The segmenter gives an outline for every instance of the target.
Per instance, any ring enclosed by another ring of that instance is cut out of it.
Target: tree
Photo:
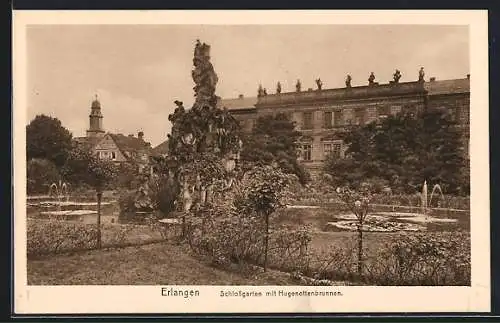
[[[309,175],[303,166],[297,161],[298,151],[296,143],[301,136],[301,133],[295,129],[295,124],[283,113],[279,113],[275,115],[263,116],[258,118],[252,133],[244,137],[243,142],[242,160],[254,164],[269,165],[276,163],[282,171],[288,174],[293,174],[298,177],[301,184],[306,184],[309,180]]]
[[[350,211],[355,215],[357,222],[357,229],[358,237],[357,235],[358,245],[358,257],[357,268],[358,276],[362,279],[363,263],[363,238],[364,224],[369,210],[371,194],[367,189],[363,189],[358,191],[354,191],[348,187],[337,187],[336,192],[339,197],[345,204]]]
[[[88,170],[90,162],[93,157],[91,151],[85,147],[77,145],[71,149],[65,162],[61,169],[61,175],[63,176],[64,180],[74,185],[88,185]]]
[[[116,177],[117,171],[116,167],[113,162],[105,160],[101,160],[94,157],[90,159],[88,167],[88,175],[86,179],[87,183],[91,186],[96,190],[97,200],[97,221],[98,235],[97,248],[100,249],[101,247],[101,204],[103,191],[106,186],[114,181]]]
[[[246,179],[244,189],[245,199],[242,201],[243,205],[239,205],[240,211],[247,213],[255,212],[260,218],[264,220],[265,229],[264,254],[264,271],[267,271],[270,227],[270,216],[278,209],[284,206],[284,198],[287,192],[287,188],[292,184],[292,179],[290,175],[284,173],[278,168],[271,166],[259,166],[251,169],[245,175]]]
[[[464,176],[459,176],[467,170],[467,164],[461,146],[461,135],[455,123],[444,113],[437,111],[426,111],[416,116],[409,114],[401,114],[389,117],[377,123],[373,123],[360,127],[353,128],[345,133],[344,141],[348,146],[345,159],[339,159],[329,155],[325,164],[324,171],[331,176],[336,185],[345,185],[358,186],[365,182],[385,180],[391,187],[410,194],[420,189],[424,181],[440,184],[446,192],[453,194],[468,189],[468,179],[464,181]]]
[[[65,128],[61,124],[60,120],[41,114],[43,115],[38,115],[26,126],[27,154],[27,159],[38,158],[47,159],[54,163],[57,167],[61,167],[65,162],[68,155],[71,149],[72,141],[72,134]]]
[[[65,177],[73,182],[77,182],[80,184],[86,184],[93,188],[96,192],[97,200],[97,225],[98,233],[97,248],[101,248],[101,204],[103,191],[111,184],[115,181],[118,173],[118,167],[111,161],[99,159],[88,150],[83,147],[77,147],[79,146],[73,148],[63,168],[63,173]]]
[[[51,183],[55,183],[59,180],[60,176],[56,166],[50,160],[34,158],[28,161],[27,166],[27,192],[31,194],[34,193],[46,193]]]

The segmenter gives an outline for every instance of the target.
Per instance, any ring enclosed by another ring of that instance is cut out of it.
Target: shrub
[[[139,174],[137,165],[129,163],[121,163],[118,168],[118,176],[116,177],[116,181],[115,185],[119,188],[130,189],[134,189],[137,187]]]
[[[51,183],[57,182],[60,178],[59,172],[55,164],[49,160],[45,159],[30,159],[27,164],[27,192],[30,194],[38,193],[42,193],[46,194],[48,190]]]
[[[176,203],[175,202],[180,192],[180,188],[177,181],[172,178],[167,178],[163,176],[151,179],[150,190],[150,194],[153,204],[165,215],[169,214],[175,210]]]
[[[470,286],[470,239],[467,232],[428,233],[405,233],[398,235],[391,235],[391,241],[387,242],[377,249],[365,248],[366,259],[361,279],[356,273],[357,256],[355,250],[355,238],[349,241],[341,247],[334,245],[330,246],[325,250],[316,250],[309,254],[309,270],[306,275],[318,279],[358,282],[368,285],[421,286]]]
[[[249,264],[263,266],[265,259],[265,247],[266,227],[264,219],[255,213],[250,212],[246,213],[239,210],[231,203],[220,203],[194,209],[186,218],[188,230],[187,237],[192,250],[199,254],[208,256],[215,265],[225,267],[231,264],[237,264],[242,267]],[[304,226],[297,229],[292,229],[286,226],[272,227],[269,233],[269,242],[268,257],[269,267],[289,271],[299,270],[304,271],[307,266],[307,253],[309,244],[311,240],[310,227]],[[237,196],[233,199],[228,199],[236,203],[241,202],[241,196]]]
[[[135,207],[135,192],[133,191],[128,191],[124,190],[120,192],[118,202],[120,209],[120,215],[125,217],[135,215],[136,208]]]
[[[304,274],[315,279],[325,279],[333,281],[356,281],[359,277],[357,273],[357,238],[354,236],[349,238],[340,246],[336,244],[327,245],[324,248],[311,250],[308,254],[309,262],[308,270]]]
[[[98,234],[96,226],[74,223],[70,223],[65,221],[39,220],[34,220],[28,219],[27,226],[27,252],[28,256],[37,256],[47,254],[51,254],[70,251],[93,249],[97,247],[97,236]]]
[[[366,280],[377,285],[442,285],[456,285],[465,286],[470,285],[470,238],[468,233],[431,233],[403,234],[399,240],[388,243],[384,249],[378,254],[367,268],[365,275]]]
[[[54,220],[40,220],[28,219],[27,226],[27,251],[28,257],[32,257],[67,252],[97,249],[98,232],[96,225],[91,225],[66,221]],[[136,225],[106,225],[102,225],[103,235],[103,247],[123,247],[133,245],[139,245],[147,243],[158,242],[165,240],[170,232],[163,227],[158,227],[158,230],[152,230],[152,226]],[[162,228],[165,232],[158,232]]]

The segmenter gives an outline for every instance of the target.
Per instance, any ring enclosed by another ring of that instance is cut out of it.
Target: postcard
[[[330,11],[326,10],[294,11],[13,11],[14,260],[14,309],[17,314],[270,313],[490,312],[488,34],[487,11]]]

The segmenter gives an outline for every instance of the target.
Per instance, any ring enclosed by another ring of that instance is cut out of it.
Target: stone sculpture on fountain
[[[227,109],[217,107],[218,98],[215,93],[218,77],[210,60],[210,46],[197,40],[194,51],[192,78],[195,84],[194,89],[195,101],[191,109],[187,110],[182,106],[182,102],[176,101],[177,108],[169,118],[172,123],[172,129],[169,138],[169,152],[168,157],[171,161],[170,168],[181,188],[177,201],[181,212],[186,213],[196,206],[203,206],[211,203],[215,193],[224,190],[215,188],[228,186],[228,183],[232,183],[231,179],[238,161],[242,143],[237,135],[238,123],[231,115]],[[259,95],[265,95],[265,89],[259,88]]]

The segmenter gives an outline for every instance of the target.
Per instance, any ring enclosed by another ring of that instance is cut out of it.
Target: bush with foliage
[[[77,223],[70,223],[66,221],[36,220],[28,219],[27,226],[27,250],[28,256],[38,256],[46,254],[52,254],[71,251],[95,249],[97,245],[97,238],[98,232],[96,227]]]
[[[241,154],[243,162],[249,162],[252,164],[271,165],[274,163],[284,172],[288,174],[293,174],[297,176],[301,184],[304,185],[310,181],[310,175],[304,167],[298,161],[299,150],[296,143],[302,135],[301,132],[297,131],[294,123],[285,113],[278,113],[274,115],[258,117],[254,128],[251,133],[243,137],[243,149]]]
[[[97,239],[99,233],[96,226],[82,223],[57,220],[42,220],[28,219],[27,224],[27,251],[28,257],[34,257],[74,251],[90,250],[98,248]],[[157,227],[133,224],[106,224],[102,225],[103,233],[102,247],[108,248],[115,247],[123,247],[163,241],[172,235],[172,230],[167,230],[163,227]],[[155,224],[159,223],[155,220]]]
[[[356,239],[350,239],[342,246],[332,245],[322,250],[314,250],[309,253],[309,270],[306,275],[319,279],[326,279],[334,281],[349,281],[366,285],[421,286],[470,286],[471,273],[470,250],[470,236],[468,232],[429,232],[425,233],[403,233],[391,235],[391,239],[376,249],[369,248],[365,249],[366,258],[361,277],[356,274],[357,261],[356,248]]]
[[[72,135],[67,129],[63,127],[59,119],[48,116],[41,114],[43,115],[37,115],[26,127],[26,133],[27,159],[29,160],[33,158],[47,159],[54,163],[57,167],[61,167],[65,162],[71,149],[72,141]]]
[[[121,190],[119,194],[118,202],[120,210],[120,215],[125,217],[129,217],[134,215],[136,211],[135,202],[135,197],[136,193],[135,191]]]
[[[296,269],[305,265],[302,261],[305,257],[310,239],[310,228],[302,227],[292,229],[284,226],[276,227],[271,226],[270,218],[276,210],[284,206],[282,201],[287,194],[287,188],[294,177],[285,174],[278,168],[270,166],[255,167],[245,174],[241,180],[233,186],[231,190],[213,204],[204,206],[200,205],[191,209],[190,215],[186,218],[188,223],[188,241],[195,252],[210,256],[215,264],[224,265],[235,263],[240,265],[251,264],[262,265],[266,269],[269,262],[274,267]]]
[[[139,182],[138,184],[139,171],[138,166],[128,162],[126,163],[121,163],[118,167],[118,173],[116,179],[116,183],[114,183],[117,188],[124,189],[137,189]]]
[[[27,166],[27,190],[28,194],[41,194],[39,193],[47,194],[49,187],[52,183],[57,183],[60,178],[59,171],[54,163],[47,159],[39,159],[35,158],[28,161]]]
[[[74,146],[71,150],[61,172],[65,180],[77,186],[84,184],[96,190],[103,191],[103,190],[113,188],[119,173],[119,168],[111,161],[100,159],[93,155],[89,150],[82,146]]]
[[[367,181],[385,181],[396,193],[413,193],[421,191],[425,179],[429,183],[438,183],[446,194],[454,194],[469,195],[469,166],[462,148],[462,135],[455,122],[442,112],[438,111],[425,111],[416,116],[409,114],[401,114],[389,117],[377,123],[373,123],[360,127],[355,127],[345,133],[344,140],[348,147],[344,158],[340,159],[330,156],[325,163],[324,171],[332,176],[337,186],[348,185],[356,187]]]
[[[470,256],[470,237],[468,233],[463,233],[442,234],[424,233],[403,235],[397,240],[387,244],[385,248],[376,256],[375,260],[366,268],[365,279],[372,284],[381,285],[395,285],[399,286],[412,285],[422,286],[426,285],[433,286],[442,286],[451,285],[470,286],[471,265]]]

